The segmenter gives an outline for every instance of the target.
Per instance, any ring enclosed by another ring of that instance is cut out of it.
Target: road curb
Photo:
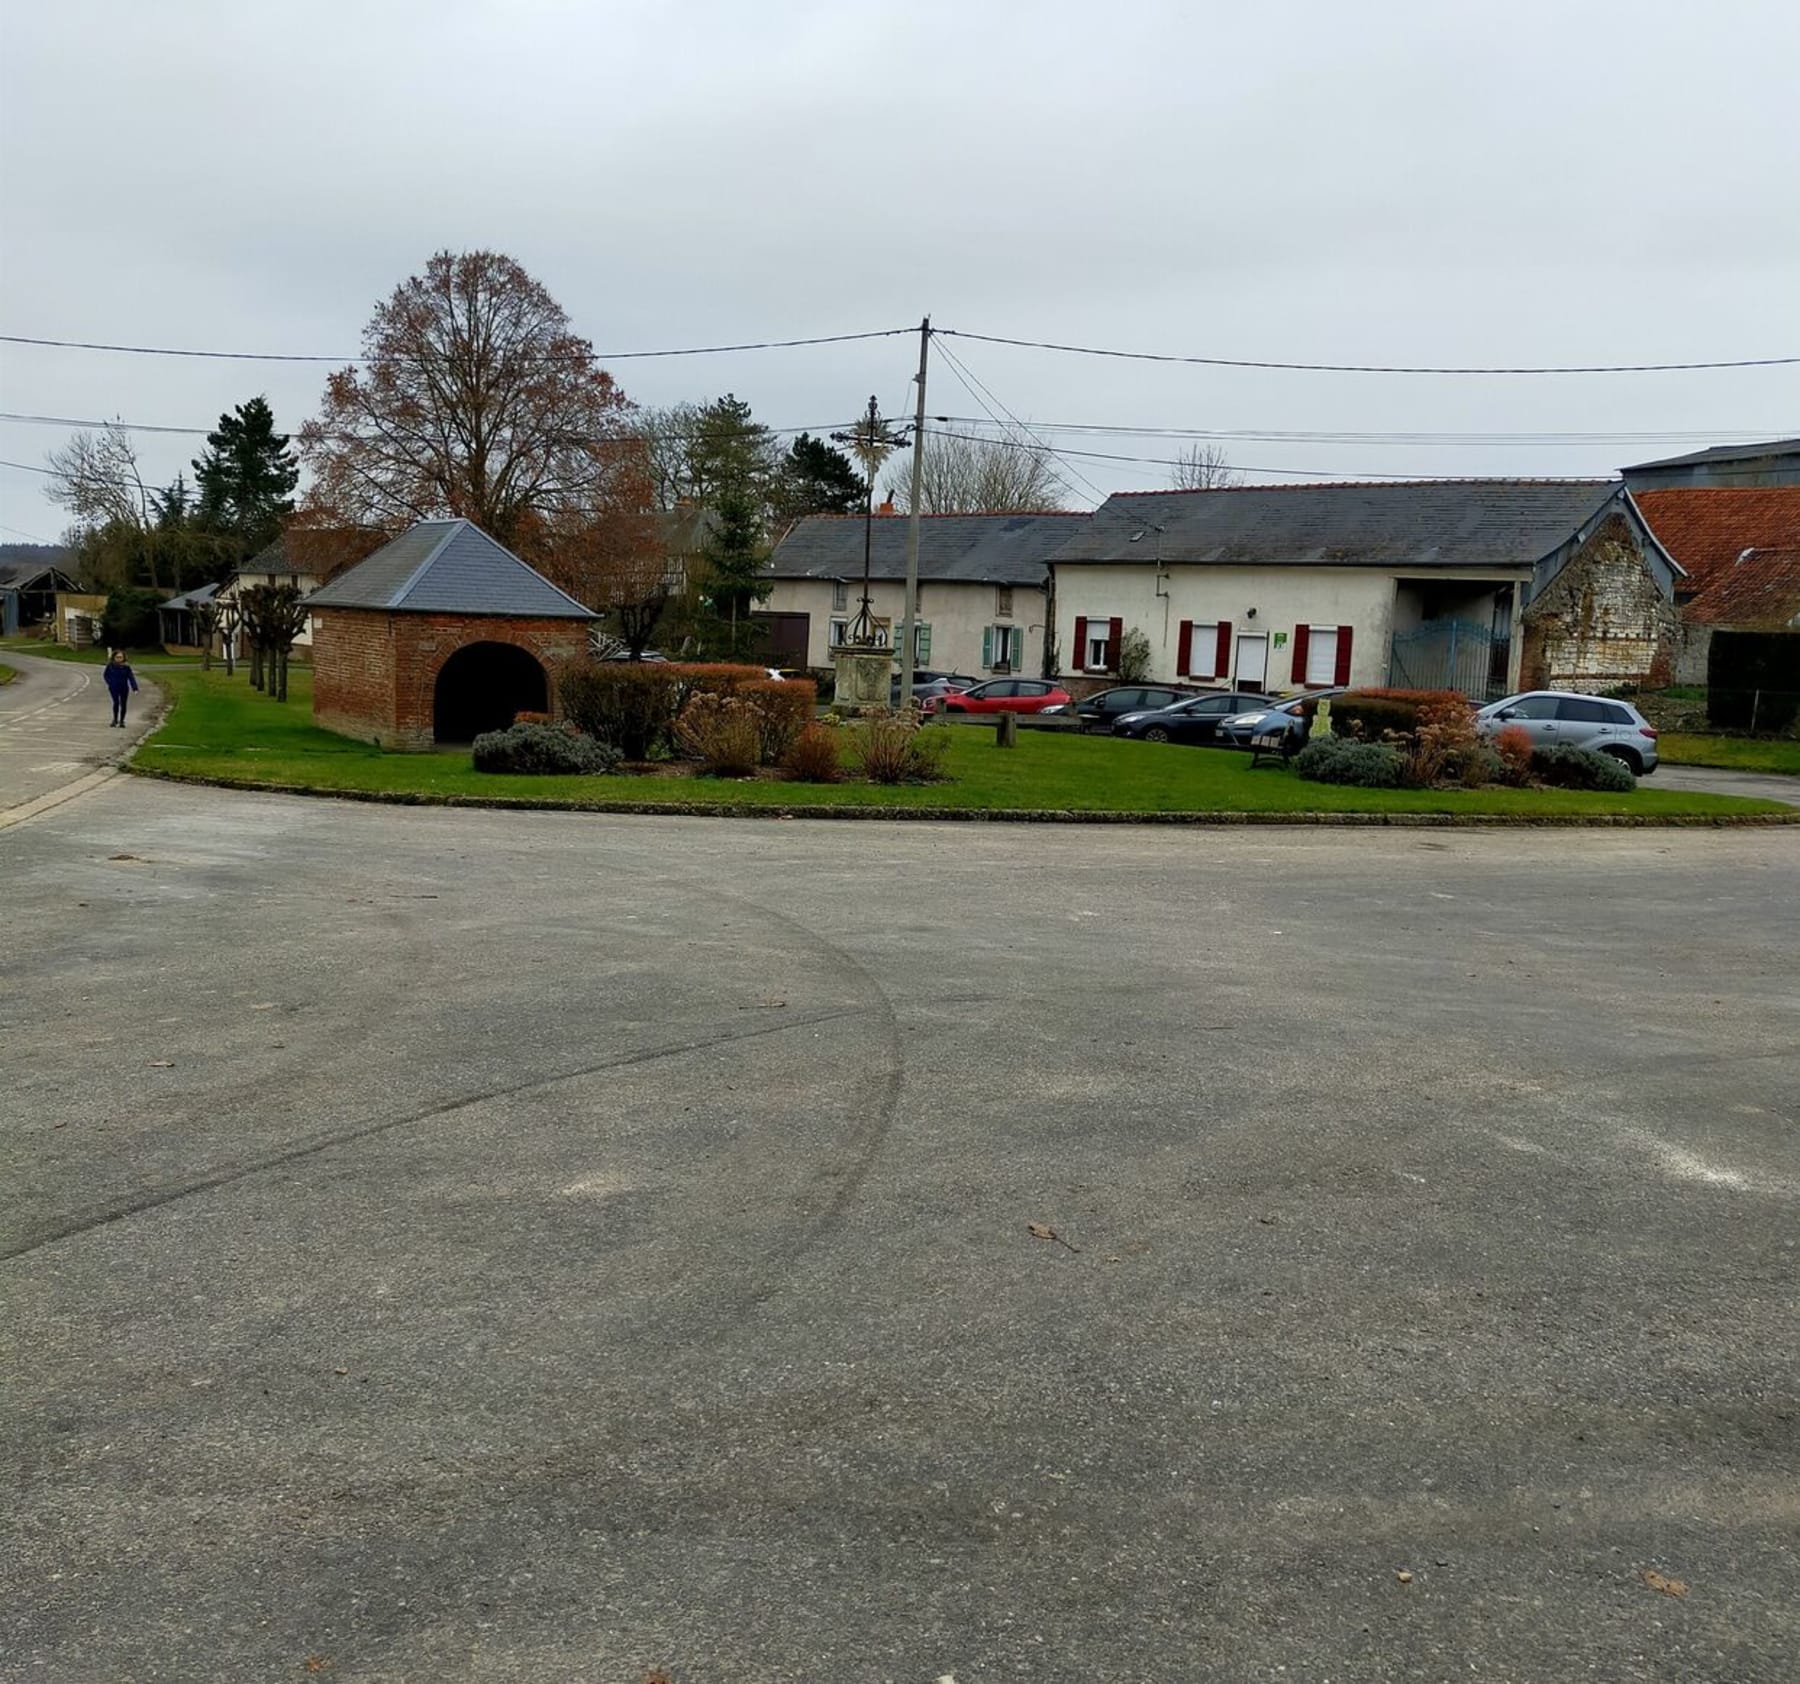
[[[812,804],[750,806],[727,803],[634,801],[582,803],[546,798],[325,789],[298,784],[233,780],[152,768],[128,761],[123,769],[139,777],[237,791],[403,806],[563,812],[602,815],[753,819],[1218,827],[1278,826],[1326,828],[1574,828],[1597,829],[1762,828],[1800,824],[1800,808],[1787,813],[1696,815],[1570,814],[1532,815],[1515,814],[1160,811],[857,806]]]

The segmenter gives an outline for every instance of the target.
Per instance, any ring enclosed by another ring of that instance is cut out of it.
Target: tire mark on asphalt
[[[609,1057],[570,1069],[468,1093],[393,1117],[386,1117],[310,1139],[290,1148],[222,1168],[207,1175],[106,1203],[32,1237],[0,1246],[0,1262],[25,1255],[45,1246],[320,1153],[495,1100],[551,1087],[597,1074],[839,1020],[858,1014],[848,1010],[837,1010],[688,1041],[678,1042]]]

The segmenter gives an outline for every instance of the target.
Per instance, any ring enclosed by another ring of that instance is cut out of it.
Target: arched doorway
[[[438,743],[466,743],[482,732],[506,728],[520,711],[547,711],[548,685],[544,669],[528,651],[511,644],[480,641],[455,651],[440,668],[434,688],[433,735]]]

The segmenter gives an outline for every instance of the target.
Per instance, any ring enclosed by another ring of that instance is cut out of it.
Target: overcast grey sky
[[[1425,2],[984,0],[896,5],[850,0],[305,0],[0,0],[0,333],[150,345],[353,355],[373,305],[439,248],[495,247],[520,259],[603,352],[933,323],[986,333],[1191,354],[1304,361],[1451,364],[1665,362],[1800,354],[1800,9],[1787,0]],[[951,349],[1017,414],[1035,422],[1270,432],[1602,433],[1587,443],[1232,440],[1234,463],[1338,477],[1369,473],[1581,474],[1724,439],[1800,433],[1800,367],[1556,379],[1366,376],[1154,366],[951,341]],[[0,409],[205,428],[230,404],[263,391],[292,429],[316,406],[324,366],[191,361],[0,345]],[[654,404],[734,390],[776,427],[841,423],[876,392],[890,411],[905,403],[916,346],[897,338],[847,346],[611,365],[630,396]],[[35,474],[0,468],[0,536],[55,539],[64,524]],[[68,429],[0,422],[0,458],[37,465]],[[1175,454],[1170,439],[1056,432],[1058,445],[1154,458]],[[1162,466],[1071,459],[1102,490],[1167,483]],[[145,466],[166,481],[202,441],[142,435]],[[932,379],[933,413],[981,413],[943,364]]]

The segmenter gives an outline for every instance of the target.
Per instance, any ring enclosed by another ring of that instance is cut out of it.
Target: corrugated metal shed
[[[509,617],[593,619],[597,617],[468,520],[419,521],[400,536],[306,598],[308,608],[349,608]]]

